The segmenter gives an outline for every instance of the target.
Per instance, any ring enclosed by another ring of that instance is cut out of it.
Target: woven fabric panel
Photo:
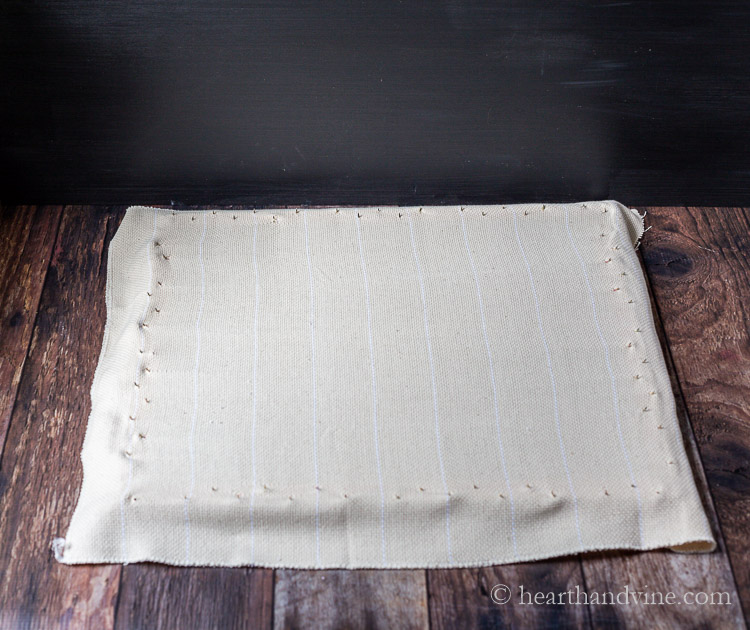
[[[106,298],[107,324],[91,393],[92,407],[82,453],[84,482],[66,539],[57,542],[57,558],[65,563],[154,561],[177,565],[249,565],[309,568],[481,566],[544,558],[592,550],[669,548],[704,552],[716,547],[684,448],[667,370],[655,329],[646,284],[634,246],[644,230],[641,216],[613,200],[576,204],[191,211],[130,207],[109,248]]]

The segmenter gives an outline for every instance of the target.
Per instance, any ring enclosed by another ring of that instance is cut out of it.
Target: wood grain
[[[124,566],[116,617],[115,629],[164,629],[168,628],[218,630],[247,629],[262,630],[271,628],[273,611],[273,571],[268,569],[222,568],[183,568],[146,563],[146,564]]]
[[[59,224],[62,207],[58,206],[43,207],[20,206],[6,210],[0,209],[0,455],[4,443],[16,394],[25,362],[40,297]]]
[[[686,447],[720,546],[715,554],[685,555],[668,552],[587,554],[581,557],[485,568],[418,571],[313,571],[170,567],[156,564],[69,566],[56,564],[48,547],[52,536],[64,535],[81,486],[80,452],[90,404],[89,391],[103,333],[107,246],[124,211],[104,207],[22,208],[0,214],[0,371],[0,411],[12,412],[0,470],[0,628],[129,628],[206,627],[309,628],[618,627],[744,627],[740,599],[750,610],[750,553],[745,537],[750,529],[750,343],[748,307],[750,303],[750,223],[746,210],[723,208],[650,208],[646,223],[653,225],[640,246],[653,293],[657,321],[673,382]],[[597,606],[523,605],[515,598],[501,607],[489,598],[496,583],[537,592],[561,592],[578,586],[590,594],[641,586],[652,592],[727,592],[732,604],[708,606]]]
[[[424,629],[428,627],[427,595],[424,570],[330,570],[314,571],[276,570],[274,630],[301,628],[319,629],[362,628],[403,630]]]
[[[750,223],[746,209],[728,208],[650,208],[646,223],[653,225],[643,242],[642,252],[697,442],[746,615],[750,612],[750,551],[746,536],[750,530],[750,332]]]
[[[81,207],[65,209],[41,299],[28,356],[19,387],[0,469],[0,574],[0,627],[112,629],[120,567],[106,565],[71,567],[56,563],[50,548],[51,539],[65,533],[77,499],[82,477],[80,453],[90,407],[89,391],[95,369],[105,321],[104,292],[106,273],[105,245],[112,234],[116,218]]]
[[[578,586],[585,592],[586,588],[578,558],[560,558],[552,560],[518,565],[495,566],[475,569],[445,569],[428,571],[431,627],[442,630],[472,627],[489,628],[591,628],[589,609],[584,605],[540,605],[528,604],[520,592],[521,587],[533,593],[565,592]],[[498,585],[505,585],[510,588],[510,599],[504,604],[497,604],[491,598],[491,590]]]
[[[592,621],[596,627],[612,625],[631,628],[672,628],[676,630],[700,624],[707,627],[745,628],[740,599],[693,433],[691,429],[682,394],[669,350],[653,292],[649,291],[656,329],[665,358],[675,399],[679,425],[690,464],[718,545],[716,552],[709,554],[683,555],[667,550],[657,550],[646,553],[618,552],[586,555],[581,559],[586,581],[591,593],[622,592],[625,586],[647,594],[659,594],[674,593],[683,604],[678,605],[647,605],[591,606]],[[721,605],[703,606],[685,602],[685,598],[697,592],[715,593],[717,598],[724,598]],[[644,238],[642,247],[648,248],[650,230]]]

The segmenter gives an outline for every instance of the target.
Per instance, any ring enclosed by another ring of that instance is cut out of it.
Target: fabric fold
[[[487,566],[607,549],[711,551],[716,544],[694,481],[636,247],[644,231],[643,215],[613,200],[568,204],[185,211],[130,206],[109,247],[106,293],[107,321],[91,393],[91,411],[81,456],[85,478],[67,536],[55,542],[55,558],[66,564],[152,561],[178,565],[314,568],[403,568]]]

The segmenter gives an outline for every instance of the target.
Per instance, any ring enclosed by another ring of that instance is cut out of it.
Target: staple
[[[530,483],[527,483],[526,486],[527,488],[532,489],[532,487]]]
[[[604,493],[606,496],[610,496],[610,495],[607,489],[606,490],[605,488]]]
[[[142,354],[144,353],[144,350],[143,349],[139,349],[139,353]]]
[[[290,494],[288,498],[291,502],[293,500],[293,496],[291,495]]]
[[[272,215],[272,219],[275,224],[277,222],[277,218],[276,215]]]
[[[320,491],[321,489],[321,487],[317,485],[316,484],[315,489],[316,491]]]
[[[160,246],[160,242],[159,241],[155,241],[154,244],[155,247],[159,247]]]
[[[626,276],[627,275],[626,272],[622,271],[620,275],[622,276]]]
[[[134,380],[134,383],[135,387],[140,388],[140,385],[136,382]]]
[[[164,259],[167,260],[171,259],[170,258],[170,255],[164,254],[162,254]]]
[[[641,333],[642,331],[639,327],[635,329],[635,332]]]
[[[214,210],[213,212],[212,210],[212,214],[215,215],[218,213]]]
[[[605,258],[604,262],[607,263],[611,262],[612,258],[611,257],[606,259]]]
[[[400,498],[400,495],[395,495],[395,498],[398,500],[400,500],[401,496]]]
[[[143,433],[139,433],[138,435],[140,439],[145,439],[146,437],[147,436]]]
[[[655,391],[651,391],[650,393],[649,391],[649,395],[653,396],[657,394],[656,393]]]
[[[191,218],[191,221],[195,221],[195,217],[193,215]]]
[[[556,498],[557,495],[555,494],[553,490],[551,490],[550,493],[553,498]]]
[[[157,281],[157,283],[160,287],[161,286],[163,285],[162,281]]]
[[[631,298],[629,301],[628,299],[628,303],[631,304],[634,302]]]
[[[423,212],[423,208],[421,206],[419,209],[419,213],[422,213]]]
[[[634,484],[630,484],[632,488],[636,488],[636,485]]]
[[[626,347],[629,348],[631,348],[633,344],[631,343],[633,342],[629,342]]]
[[[129,418],[130,420],[134,421],[137,419],[134,416],[130,415]]]
[[[239,499],[243,498],[242,497],[242,494],[237,492],[235,496]]]
[[[235,215],[233,215],[233,220],[236,220],[237,218],[237,216]]]
[[[296,210],[295,208],[295,213],[298,214],[299,214],[300,210],[298,207]]]
[[[403,217],[403,214],[402,213],[398,213],[398,217],[401,218]]]
[[[263,486],[264,489],[267,490],[270,488],[264,483]]]
[[[147,367],[144,367],[144,371],[149,372],[150,374],[151,370],[151,369]]]
[[[362,216],[362,214],[358,212],[357,215],[358,218],[361,218]]]
[[[607,211],[608,211],[606,207],[605,207],[603,211],[603,213],[607,213]]]
[[[663,425],[659,424],[658,426],[657,424],[657,429],[659,430],[663,430]]]
[[[421,487],[419,487],[419,491],[420,491],[424,492],[425,490],[425,488]]]
[[[159,308],[155,307],[154,306],[154,310],[156,313],[160,313],[161,312]]]
[[[212,485],[211,490],[215,492],[218,491],[218,488],[213,486]]]
[[[464,206],[463,208],[462,206],[460,209],[461,212],[464,212],[465,210]]]
[[[474,489],[479,489],[479,486],[475,484],[473,484]]]
[[[447,492],[448,497],[449,496],[451,496],[454,494],[452,493],[454,492],[451,491]]]
[[[528,211],[526,209],[524,212],[524,216],[527,216],[528,215]]]
[[[147,294],[150,298],[152,295],[152,293],[151,292],[147,292]]]
[[[337,208],[335,211],[335,212],[337,215],[340,211],[341,210]]]
[[[503,493],[499,493],[499,495],[498,495],[501,499],[505,499],[505,497]]]
[[[152,400],[146,397],[145,398],[144,397],[145,403],[150,404],[151,401]]]
[[[637,373],[634,377],[634,379],[638,380],[642,377],[638,374]]]
[[[125,454],[127,457],[131,457],[132,455],[132,451],[126,449]]]
[[[346,493],[344,493],[343,496],[344,498],[348,498],[349,495]]]
[[[614,289],[613,287],[613,291],[615,291],[615,292],[620,290],[620,288],[619,287],[615,287]]]
[[[487,214],[487,212],[486,211],[482,211],[482,216],[486,216]]]
[[[603,233],[599,236],[604,237],[605,237],[605,233]]]
[[[648,361],[645,357],[642,361],[643,365],[644,364],[648,363]]]
[[[382,209],[381,208],[377,208],[377,212],[382,212]]]
[[[645,412],[651,411],[650,410],[648,406],[647,406],[645,406],[642,411]]]
[[[148,327],[150,326],[147,323],[143,322],[141,323],[141,327],[149,328]]]
[[[542,208],[541,208],[543,212],[546,208],[546,205],[542,205]]]
[[[669,465],[674,465],[674,461],[670,460],[668,460],[667,463]]]
[[[619,248],[620,250],[619,245],[617,245],[612,249],[617,250],[619,250]]]

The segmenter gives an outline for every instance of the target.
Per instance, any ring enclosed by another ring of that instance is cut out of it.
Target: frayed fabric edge
[[[64,563],[64,559],[63,557],[65,548],[66,540],[65,538],[61,538],[57,537],[59,538],[54,538],[51,542],[51,548],[54,554],[55,560],[61,563]]]
[[[639,217],[641,221],[641,227],[640,234],[634,245],[634,249],[638,250],[641,243],[644,235],[652,226],[650,225],[646,228],[645,222],[645,218],[647,214],[647,210],[645,210],[641,216],[637,209],[633,208],[630,210],[635,213]]]

